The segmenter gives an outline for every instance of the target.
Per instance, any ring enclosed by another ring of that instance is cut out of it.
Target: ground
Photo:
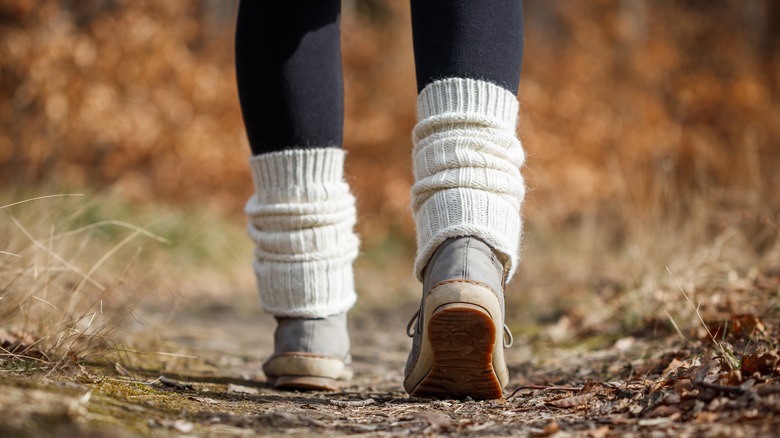
[[[516,337],[506,354],[511,378],[501,401],[411,399],[402,389],[403,369],[411,342],[404,330],[418,303],[419,286],[411,273],[410,247],[393,239],[364,249],[355,269],[360,300],[349,316],[356,378],[336,392],[283,392],[267,387],[260,365],[272,353],[273,318],[261,312],[248,263],[252,251],[241,225],[227,226],[190,214],[152,212],[151,217],[172,217],[151,230],[107,218],[99,209],[109,201],[77,205],[68,197],[51,215],[68,223],[40,219],[39,209],[11,210],[0,234],[9,237],[0,255],[0,348],[0,436],[345,436],[704,436],[755,437],[780,435],[780,308],[780,238],[758,251],[737,227],[728,227],[697,244],[682,227],[654,228],[651,222],[634,227],[643,230],[606,252],[593,242],[615,232],[615,223],[584,221],[585,227],[568,232],[536,226],[526,234],[526,258],[507,292],[507,323]],[[131,216],[136,224],[148,222],[140,213],[109,205],[110,215]],[[131,247],[138,238],[152,246]]]
[[[748,380],[727,369],[720,352],[703,341],[681,342],[676,335],[628,336],[597,348],[544,348],[545,360],[534,357],[533,339],[520,333],[507,357],[512,376],[502,401],[424,400],[407,397],[402,388],[402,370],[410,342],[402,330],[413,309],[407,305],[385,311],[359,309],[352,321],[355,379],[338,392],[279,392],[265,385],[260,365],[272,350],[273,321],[245,302],[232,306],[206,305],[132,330],[136,336],[148,336],[147,345],[171,348],[167,351],[123,354],[124,361],[100,364],[74,361],[56,373],[5,370],[0,393],[4,436],[49,434],[67,436],[75,432],[89,436],[248,436],[257,434],[293,436],[334,435],[403,436],[409,435],[508,436],[776,436],[780,431],[780,378],[777,351],[763,336],[745,350],[764,352],[753,355],[757,362]],[[748,321],[753,327],[741,329],[755,331],[757,320]],[[151,335],[164,325],[165,331]]]

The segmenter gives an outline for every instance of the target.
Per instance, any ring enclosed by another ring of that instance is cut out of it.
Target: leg
[[[522,57],[522,7],[520,0],[472,1],[412,0],[415,56],[418,86],[418,123],[413,132],[414,147],[413,156],[415,183],[412,189],[412,205],[417,227],[418,252],[415,264],[416,274],[423,283],[423,297],[413,336],[413,346],[406,369],[405,387],[411,395],[437,397],[500,398],[509,377],[503,357],[504,309],[503,285],[517,267],[521,226],[520,208],[524,194],[524,183],[519,171],[525,157],[515,131],[518,108],[516,96]]]
[[[240,102],[250,145],[254,155],[294,148],[314,148],[341,145],[343,136],[343,86],[340,41],[340,0],[307,0],[292,2],[241,1],[239,9],[235,48],[237,78]]]
[[[411,0],[416,73],[419,92],[435,80],[451,78],[467,78],[488,81],[517,94],[523,55],[523,13],[521,0],[476,1]]]
[[[343,124],[343,93],[339,38],[339,0],[312,0],[301,2],[263,2],[248,0],[240,3],[236,40],[237,77],[242,111],[253,156],[250,160],[255,192],[246,205],[246,212],[250,219],[249,232],[256,245],[254,268],[263,309],[277,318],[274,354],[264,365],[265,374],[275,387],[293,389],[336,389],[338,380],[350,377],[349,343],[345,313],[355,302],[352,268],[358,249],[358,238],[352,230],[355,222],[355,201],[343,176],[344,153],[341,149]]]

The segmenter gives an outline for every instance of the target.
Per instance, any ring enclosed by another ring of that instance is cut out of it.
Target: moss
[[[197,406],[189,400],[187,394],[166,391],[146,383],[107,378],[91,385],[93,395],[89,407],[90,415],[89,419],[90,425],[97,427],[109,425],[118,427],[132,433],[146,436],[167,434],[164,429],[150,427],[150,421],[162,418],[179,418],[182,412],[191,412],[196,410]]]
[[[79,421],[81,429],[93,431],[111,430],[110,436],[123,435],[162,436],[176,434],[175,430],[162,427],[150,427],[150,422],[159,419],[167,419],[172,421],[183,418],[192,422],[196,428],[193,432],[197,432],[197,421],[203,405],[191,399],[192,393],[166,390],[143,382],[125,381],[113,378],[104,378],[90,377],[91,382],[83,384],[76,383],[80,378],[72,374],[61,373],[47,376],[41,373],[26,373],[12,376],[6,375],[0,385],[0,393],[8,392],[2,388],[12,387],[32,391],[40,391],[51,394],[52,398],[60,400],[65,396],[78,399],[90,392],[89,400],[84,404],[86,411]],[[44,424],[37,420],[18,430],[14,429],[15,433],[36,435],[36,431],[40,432],[58,430],[71,424],[73,419],[61,418],[43,411],[34,413],[36,419],[45,419]],[[36,430],[25,430],[32,427]]]

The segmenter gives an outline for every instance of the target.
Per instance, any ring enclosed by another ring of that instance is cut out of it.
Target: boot
[[[263,368],[269,383],[277,389],[320,390],[335,390],[345,381],[352,377],[349,335],[348,337],[346,313],[323,318],[276,318],[278,324],[274,336],[275,348],[274,355],[264,363]]]
[[[502,349],[511,345],[511,335],[504,325],[503,264],[485,243],[471,236],[447,239],[435,252],[424,271],[423,296],[420,309],[407,328],[407,332],[413,339],[413,346],[406,365],[404,387],[409,394],[415,397],[493,399],[502,398],[504,388],[508,381],[508,373]]]
[[[429,84],[419,94],[417,104],[418,122],[413,131],[413,161],[415,182],[412,188],[412,208],[415,218],[417,237],[416,276],[424,284],[421,308],[406,332],[414,339],[406,369],[404,386],[411,395],[440,398],[468,396],[483,399],[500,398],[508,379],[503,353],[502,330],[511,345],[511,335],[503,327],[503,287],[518,265],[522,223],[520,212],[526,187],[519,169],[524,161],[524,152],[516,133],[518,102],[514,92],[489,82],[465,78],[447,78]]]

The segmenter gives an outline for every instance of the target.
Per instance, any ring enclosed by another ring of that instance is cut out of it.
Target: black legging
[[[261,1],[247,0],[240,3],[236,36],[236,62],[239,97],[250,145],[254,155],[294,148],[341,146],[343,139],[343,85],[340,40],[340,0]],[[497,84],[516,94],[519,84],[523,50],[523,25],[522,0],[411,0],[414,51],[418,92],[435,80],[453,77],[480,79]]]

